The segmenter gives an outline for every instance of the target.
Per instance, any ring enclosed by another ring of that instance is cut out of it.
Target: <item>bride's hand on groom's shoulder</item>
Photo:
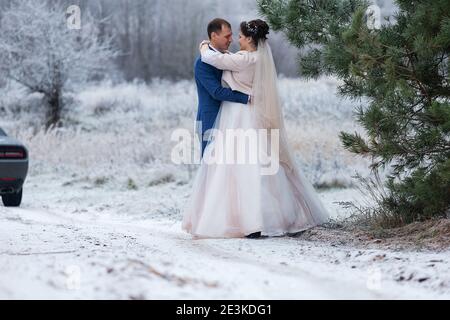
[[[208,40],[204,40],[200,43],[199,47],[199,51],[202,51],[204,45],[205,46],[210,44],[210,41]]]

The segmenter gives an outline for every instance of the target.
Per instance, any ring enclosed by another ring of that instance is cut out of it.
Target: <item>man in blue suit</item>
[[[197,132],[201,136],[202,146],[202,157],[208,142],[208,132],[213,126],[218,114],[222,101],[227,101],[245,104],[249,103],[249,96],[243,93],[222,87],[221,81],[223,71],[216,68],[201,61],[201,57],[198,57],[195,62],[194,71],[198,91],[199,103],[197,117],[197,123],[200,127]],[[232,41],[232,34],[231,25],[225,20],[217,18],[210,22],[208,26],[208,34],[210,41],[210,50],[218,51],[223,53],[227,51]]]

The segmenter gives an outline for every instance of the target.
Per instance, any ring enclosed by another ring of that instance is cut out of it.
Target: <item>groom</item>
[[[245,104],[249,103],[249,96],[240,92],[231,90],[231,89],[222,87],[221,82],[223,71],[216,68],[201,61],[201,57],[198,57],[195,62],[194,71],[198,94],[199,105],[196,122],[201,127],[196,129],[201,138],[202,146],[202,158],[208,142],[208,130],[212,129],[220,108],[222,101],[227,101]],[[210,49],[218,52],[225,53],[228,49],[232,41],[232,34],[231,25],[226,20],[217,18],[211,21],[208,25],[207,31],[210,41]]]

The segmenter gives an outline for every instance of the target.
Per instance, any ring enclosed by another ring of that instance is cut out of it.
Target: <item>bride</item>
[[[269,26],[260,19],[241,23],[239,39],[241,50],[235,54],[218,52],[210,48],[208,42],[203,41],[200,47],[202,61],[224,71],[221,81],[233,90],[240,91],[251,96],[251,103],[247,105],[231,102],[223,102],[215,123],[199,169],[193,182],[193,192],[183,216],[182,228],[197,238],[231,238],[269,236],[280,236],[300,232],[326,222],[328,215],[312,186],[296,167],[287,140],[277,86],[277,75],[270,47],[267,41]],[[250,139],[250,144],[245,144],[240,138],[241,145],[229,142],[235,142],[236,132],[247,132],[254,129],[258,134],[249,134],[244,137],[264,137],[256,142]],[[271,151],[270,158],[264,150],[255,150],[255,146],[268,146]],[[276,170],[265,171],[269,157],[271,168],[276,163]],[[240,158],[244,152],[245,161],[235,161],[234,156],[237,152]],[[249,161],[248,158],[255,158],[255,154],[266,161]],[[233,160],[224,162],[223,157]]]

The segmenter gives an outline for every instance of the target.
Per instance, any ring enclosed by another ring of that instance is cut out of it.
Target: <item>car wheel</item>
[[[2,198],[3,204],[7,207],[16,207],[20,206],[22,198],[22,188],[18,193],[10,194],[3,195]]]

